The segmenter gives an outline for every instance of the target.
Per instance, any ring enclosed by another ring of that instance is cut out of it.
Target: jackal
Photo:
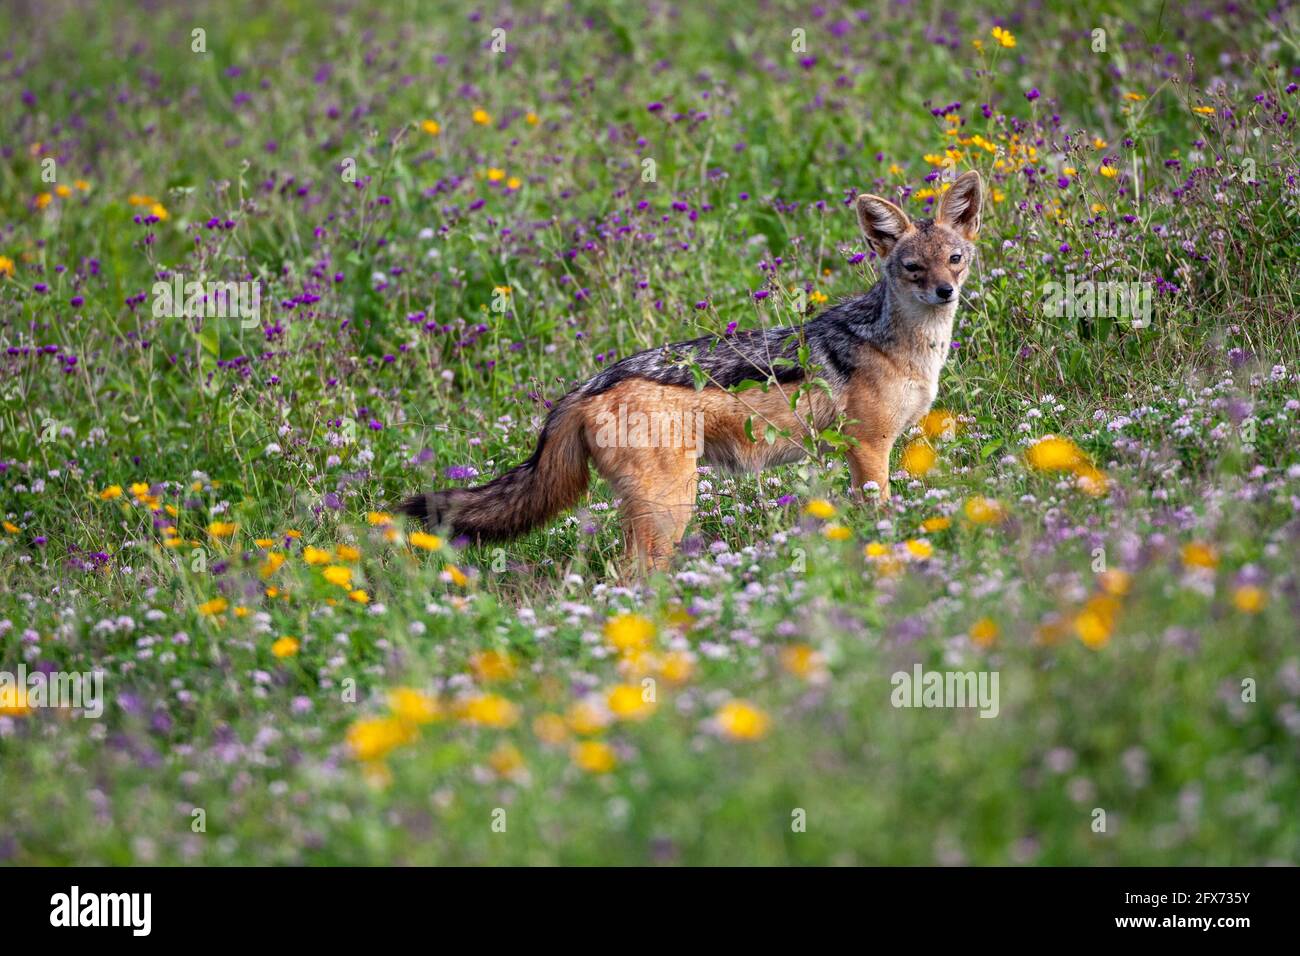
[[[610,366],[563,397],[549,414],[531,458],[482,486],[414,495],[399,510],[431,527],[449,527],[453,534],[484,542],[505,540],[525,533],[574,505],[589,485],[589,458],[617,495],[628,554],[644,570],[665,568],[690,519],[696,495],[698,463],[733,471],[754,471],[797,460],[807,454],[799,436],[843,421],[853,490],[873,481],[883,499],[889,496],[889,457],[895,440],[929,411],[950,346],[960,288],[967,277],[980,224],[982,179],[972,170],[957,178],[942,196],[934,219],[911,220],[897,205],[876,195],[858,195],[854,206],[869,245],[882,261],[882,278],[866,293],[831,307],[804,325],[697,338],[636,353]],[[702,441],[672,443],[606,440],[611,420],[628,421],[628,408],[648,420],[703,423]],[[791,391],[814,375],[830,388],[803,388],[792,409]],[[784,434],[773,442],[751,439],[769,423]],[[769,386],[737,388],[750,381]]]

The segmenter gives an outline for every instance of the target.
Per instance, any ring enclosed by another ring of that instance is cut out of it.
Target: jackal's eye
[[[957,264],[961,261],[962,257],[961,253],[955,253],[950,256],[949,262],[953,264]]]
[[[905,263],[904,268],[909,272],[918,272],[921,268],[920,264],[914,262],[912,263]]]

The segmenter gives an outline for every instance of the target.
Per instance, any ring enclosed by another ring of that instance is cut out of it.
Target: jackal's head
[[[974,242],[979,231],[982,185],[979,173],[971,170],[958,177],[943,195],[935,218],[912,221],[902,209],[880,196],[865,194],[858,196],[856,206],[860,223],[871,247],[882,258],[885,278],[898,301],[909,303],[914,301],[929,307],[941,307],[957,301],[975,250]]]

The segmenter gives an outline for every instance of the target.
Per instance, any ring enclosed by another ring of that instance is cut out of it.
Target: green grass
[[[1195,14],[1181,5],[1092,3],[1006,14],[893,3],[868,11],[729,5],[553,4],[500,22],[490,10],[395,1],[363,13],[282,0],[141,12],[128,3],[57,2],[31,18],[7,10],[0,142],[0,669],[103,670],[107,709],[97,721],[56,709],[0,712],[0,863],[500,863],[1259,864],[1296,861],[1300,700],[1297,405],[1297,23],[1293,12]],[[508,546],[422,549],[380,516],[412,490],[470,483],[447,468],[496,474],[528,455],[548,405],[616,357],[706,332],[798,322],[799,288],[810,313],[871,286],[877,274],[845,200],[871,190],[927,215],[934,162],[949,146],[989,184],[988,208],[938,403],[962,422],[924,477],[897,476],[889,504],[853,504],[835,455],[754,477],[711,474],[674,569],[641,585],[618,576],[621,543],[610,491],[599,481],[574,513]],[[153,283],[172,271],[216,281],[262,278],[263,324],[154,317]],[[1156,284],[1152,325],[1047,316],[1042,286],[1094,268],[1099,279]],[[999,673],[999,713],[892,707],[891,674],[925,668]],[[1106,476],[1103,495],[1025,466],[1027,444],[1048,434],[1069,437]],[[655,707],[641,720],[590,721],[612,688],[650,679]],[[653,622],[647,656],[619,655],[605,633],[625,613]],[[404,686],[438,700],[438,719],[416,724],[389,717],[389,692]],[[757,740],[729,737],[716,715],[738,699],[762,715]],[[307,546],[352,570],[350,589],[328,581]],[[369,761],[348,744],[367,729],[392,735]],[[996,498],[1006,520],[971,522],[967,502]],[[482,727],[471,716],[500,697],[515,719]],[[829,520],[804,512],[814,498],[834,503]],[[284,635],[300,642],[286,658],[270,649]]]

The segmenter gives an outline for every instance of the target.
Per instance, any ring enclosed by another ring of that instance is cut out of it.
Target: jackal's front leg
[[[852,492],[855,497],[862,497],[863,487],[867,482],[874,482],[879,488],[879,500],[886,500],[890,497],[889,478],[889,460],[893,442],[878,441],[872,442],[859,437],[859,444],[849,447],[847,455],[851,479]]]

